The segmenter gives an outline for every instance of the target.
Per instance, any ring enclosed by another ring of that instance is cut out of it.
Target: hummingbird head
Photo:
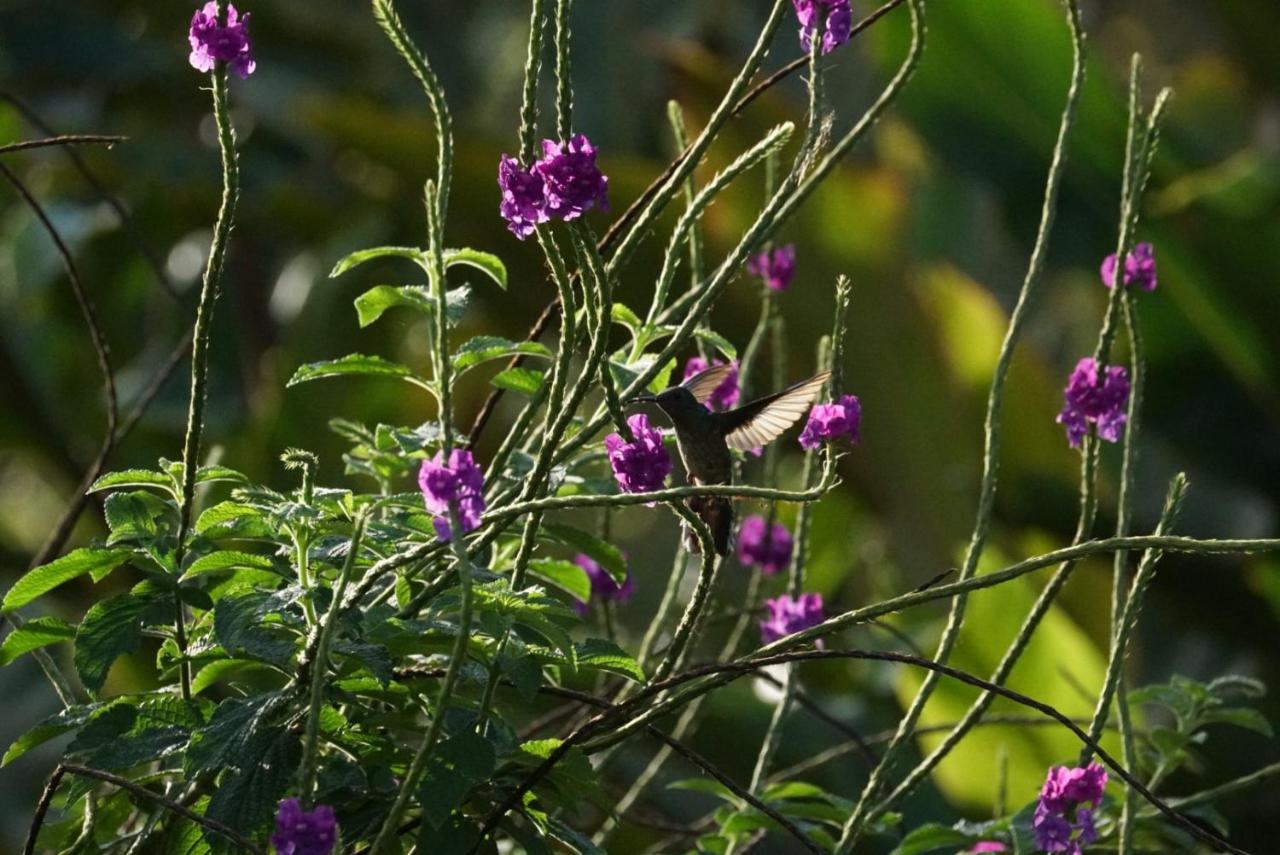
[[[646,395],[633,397],[627,402],[632,404],[645,403],[655,404],[676,422],[683,417],[689,417],[705,409],[688,389],[681,384],[670,388],[655,396]]]

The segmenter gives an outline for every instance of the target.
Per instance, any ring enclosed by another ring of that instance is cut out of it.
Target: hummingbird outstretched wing
[[[818,396],[830,377],[830,371],[823,371],[780,392],[751,402],[731,411],[718,415],[722,428],[727,431],[726,440],[729,447],[744,451],[759,448],[777,438],[804,415]]]
[[[724,381],[729,374],[737,369],[735,364],[723,364],[710,367],[684,381],[681,385],[690,392],[699,403],[705,405],[713,393]]]

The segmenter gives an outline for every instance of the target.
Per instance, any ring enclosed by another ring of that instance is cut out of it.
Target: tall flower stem
[[[208,260],[204,271],[193,336],[191,390],[182,458],[184,466],[174,571],[180,574],[186,551],[186,539],[191,526],[207,392],[208,356],[212,317],[221,288],[227,250],[239,192],[239,172],[235,149],[235,136],[228,103],[227,67],[220,62],[211,73],[213,113],[216,125],[223,173],[223,191]],[[181,690],[184,700],[191,697],[191,664],[186,660],[187,642],[185,610],[181,600],[174,594],[175,639],[178,649]],[[225,22],[226,3],[218,1],[218,19]]]
[[[974,527],[959,577],[960,582],[974,577],[987,539],[996,490],[999,461],[1004,388],[1015,347],[1020,338],[1041,278],[1057,205],[1057,200],[1066,154],[1066,143],[1073,126],[1078,99],[1084,76],[1084,38],[1076,0],[1064,0],[1072,40],[1073,60],[1071,79],[1048,174],[1039,227],[1024,280],[998,358],[988,398],[983,459],[983,472]],[[940,677],[935,671],[924,676],[921,686],[900,722],[897,734],[868,780],[849,819],[844,825],[836,851],[842,855],[853,850],[860,836],[873,799],[877,797],[899,753],[910,739],[915,726]],[[947,661],[956,642],[964,619],[966,599],[962,594],[953,601],[935,656],[936,661]]]
[[[457,634],[428,728],[423,741],[401,780],[396,799],[369,851],[370,855],[378,855],[393,846],[397,836],[401,819],[417,791],[419,782],[428,765],[443,729],[444,721],[467,653],[472,621],[472,569],[463,538],[455,535],[451,540],[460,589],[460,602]],[[449,513],[451,530],[457,534],[463,531],[456,506],[451,504]]]
[[[556,78],[557,134],[562,143],[568,142],[572,132],[572,115],[573,101],[571,77],[571,54],[570,50],[571,28],[570,17],[574,0],[556,0],[555,21]]]

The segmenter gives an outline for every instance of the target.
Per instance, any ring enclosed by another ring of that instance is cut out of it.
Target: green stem
[[[448,341],[448,317],[444,308],[447,304],[447,284],[444,257],[443,226],[439,190],[432,182],[428,182],[425,189],[427,216],[428,248],[428,277],[437,310],[434,314],[434,333],[433,337],[436,387],[438,391],[440,407],[440,421],[444,454],[447,458],[454,447],[454,432],[452,400],[452,366]]]
[[[324,699],[324,689],[329,663],[329,654],[335,626],[338,622],[342,599],[356,564],[361,541],[367,518],[363,514],[356,519],[337,587],[334,591],[326,617],[318,627],[319,637],[314,659],[310,663],[311,687],[301,766],[301,791],[304,801],[309,803],[313,800],[318,771],[318,744],[320,715]]]
[[[670,507],[692,529],[698,541],[701,554],[701,564],[696,586],[677,627],[664,657],[651,676],[652,681],[662,680],[669,676],[680,663],[692,641],[713,587],[717,572],[722,563],[716,553],[710,532],[700,518],[679,501],[669,502]]]
[[[239,189],[239,175],[235,149],[235,136],[228,105],[227,68],[220,62],[211,73],[213,112],[217,129],[223,176],[223,193],[201,289],[193,335],[191,390],[182,459],[184,467],[174,572],[181,573],[191,523],[207,393],[208,351],[213,312],[220,292],[227,248],[234,218]],[[186,658],[187,644],[185,608],[175,593],[174,602],[175,638],[179,653],[179,668],[182,698],[189,700],[191,696],[191,668]],[[219,20],[225,20],[225,4],[219,0]]]
[[[571,34],[570,17],[572,6],[572,0],[557,0],[555,19],[556,76],[557,86],[557,132],[561,142],[567,142],[572,134],[572,111],[573,103],[570,66],[570,38]]]
[[[986,542],[996,492],[1001,433],[1000,426],[1004,388],[1015,347],[1020,337],[1041,277],[1056,211],[1057,198],[1065,162],[1066,142],[1073,125],[1078,97],[1084,78],[1083,37],[1076,0],[1065,0],[1068,23],[1072,36],[1073,59],[1071,78],[1049,169],[1039,227],[1025,277],[998,358],[988,399],[983,459],[983,472],[974,527],[959,578],[963,583],[974,576]],[[841,855],[852,851],[861,834],[872,800],[877,797],[899,753],[910,739],[915,726],[940,677],[937,671],[924,676],[921,686],[900,722],[897,735],[872,773],[843,829],[836,851]],[[954,600],[935,654],[935,660],[945,663],[951,654],[964,620],[966,600],[962,594]],[[913,1],[913,15],[919,14]]]
[[[519,136],[522,165],[532,164],[536,158],[537,152],[538,114],[537,91],[540,72],[543,37],[546,16],[545,11],[546,0],[532,0],[531,6],[530,29],[524,74],[520,120]]]
[[[401,819],[415,794],[442,731],[444,722],[467,651],[471,628],[472,616],[471,564],[461,535],[452,538],[451,545],[457,569],[461,596],[458,631],[444,679],[441,685],[429,727],[423,741],[400,783],[396,799],[369,851],[369,855],[377,855],[395,844]],[[460,533],[462,528],[456,508],[450,505],[450,523],[453,533]]]

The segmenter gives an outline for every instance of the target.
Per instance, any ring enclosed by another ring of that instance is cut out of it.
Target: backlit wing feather
[[[724,381],[729,374],[737,368],[732,364],[724,364],[710,367],[685,381],[681,384],[690,392],[699,403],[705,405],[713,393]]]
[[[805,415],[827,382],[831,372],[824,371],[775,395],[750,404],[725,415],[732,418],[736,415],[742,421],[731,429],[726,438],[727,444],[732,448],[744,451],[759,448],[776,439]]]

